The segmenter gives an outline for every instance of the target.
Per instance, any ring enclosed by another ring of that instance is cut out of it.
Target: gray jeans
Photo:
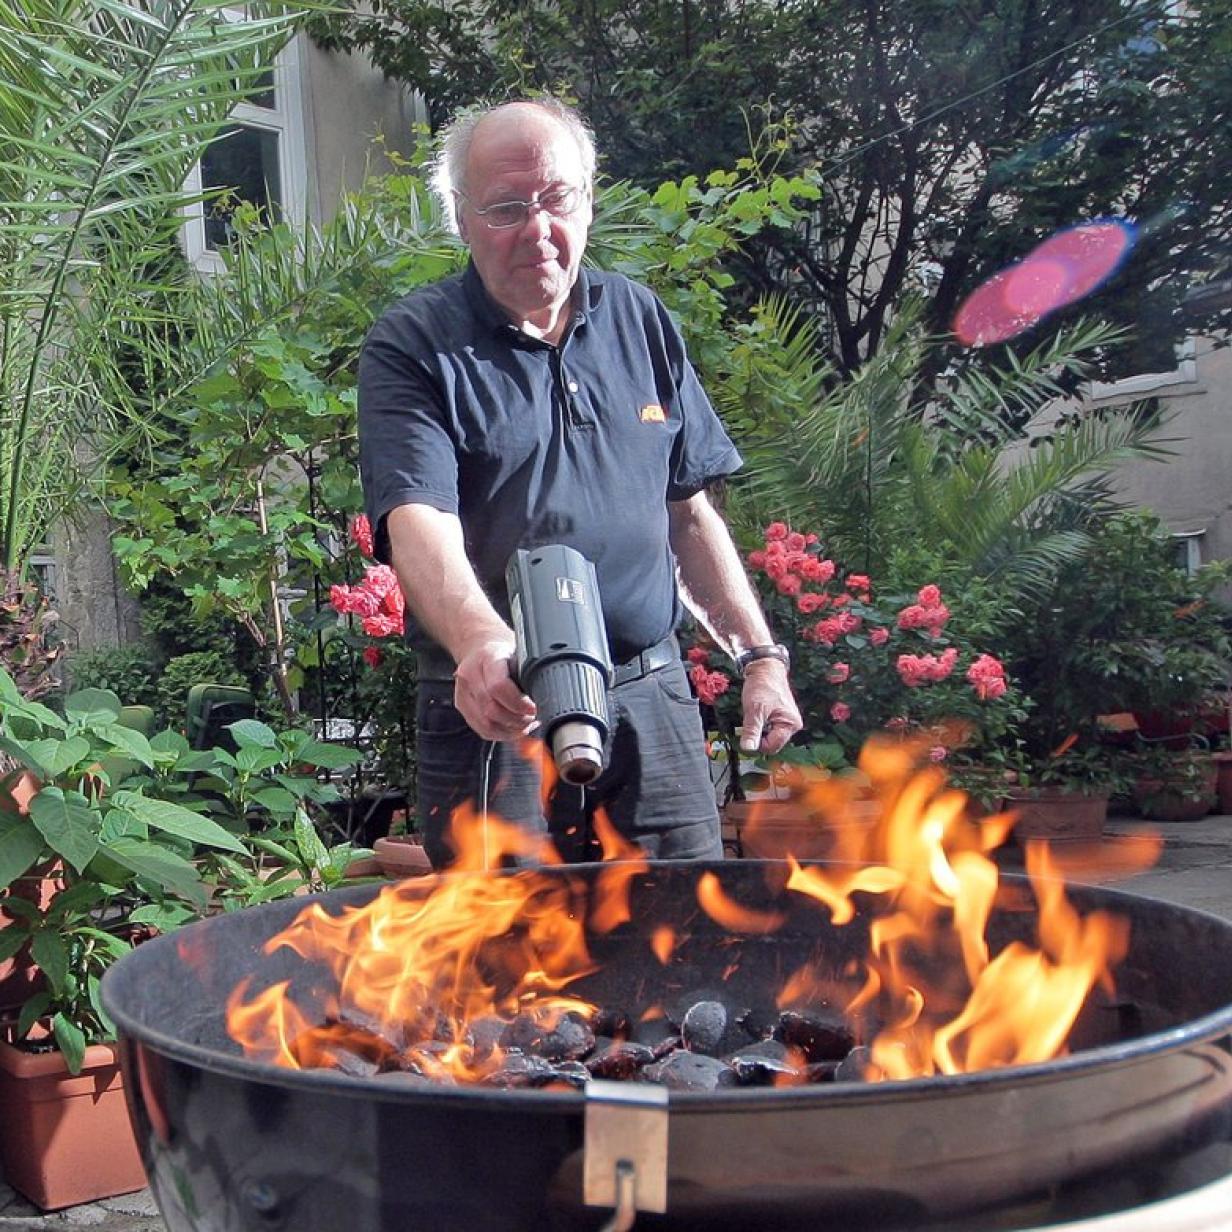
[[[558,782],[544,803],[537,763],[522,758],[515,743],[486,744],[468,727],[453,704],[453,681],[420,681],[417,709],[419,822],[428,856],[437,868],[448,866],[454,854],[447,837],[453,811],[466,803],[479,813],[482,765],[490,747],[487,814],[550,835],[563,859],[572,862],[602,858],[593,829],[593,815],[601,807],[620,834],[638,845],[651,859],[721,859],[719,822],[699,711],[682,662],[676,662],[611,690],[608,695],[612,724],[603,773],[586,788]]]

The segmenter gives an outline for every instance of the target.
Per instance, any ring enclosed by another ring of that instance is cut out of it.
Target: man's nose
[[[538,202],[532,202],[528,204],[526,224],[534,234],[541,238],[545,238],[550,235],[552,223],[552,214]]]

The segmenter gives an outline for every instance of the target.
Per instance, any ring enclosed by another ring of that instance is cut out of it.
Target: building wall
[[[1136,461],[1121,468],[1115,476],[1115,491],[1128,503],[1153,509],[1175,534],[1200,535],[1201,560],[1232,558],[1232,347],[1216,347],[1212,339],[1200,338],[1194,340],[1193,355],[1168,382],[1137,390],[1135,395],[1158,397],[1170,419],[1164,435],[1173,439],[1169,447],[1175,456],[1165,461]],[[1104,397],[1097,405],[1124,399]]]
[[[378,138],[389,148],[407,157],[415,150],[415,123],[426,123],[426,112],[421,101],[398,83],[388,79],[363,56],[320,50],[301,34],[298,49],[308,175],[306,186],[309,219],[318,225],[332,217],[342,191],[357,189],[369,170],[376,172],[389,169]]]

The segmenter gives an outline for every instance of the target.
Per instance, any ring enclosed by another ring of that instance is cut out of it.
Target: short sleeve
[[[439,385],[426,361],[416,353],[416,337],[396,306],[374,326],[361,352],[358,381],[358,429],[361,479],[366,512],[374,529],[377,559],[389,563],[389,545],[385,518],[393,509],[406,504],[426,504],[451,514],[458,511],[458,472],[456,439]]]

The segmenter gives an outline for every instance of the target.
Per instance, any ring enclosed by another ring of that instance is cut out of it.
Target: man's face
[[[474,132],[467,162],[464,195],[458,201],[459,229],[487,291],[518,325],[527,322],[541,328],[550,328],[569,298],[583,254],[592,217],[592,205],[580,151],[572,135],[550,115],[533,106],[518,105],[505,108],[483,119]],[[521,224],[494,230],[476,210],[511,201],[532,202],[570,188],[582,190],[577,207],[565,217],[534,208]]]

